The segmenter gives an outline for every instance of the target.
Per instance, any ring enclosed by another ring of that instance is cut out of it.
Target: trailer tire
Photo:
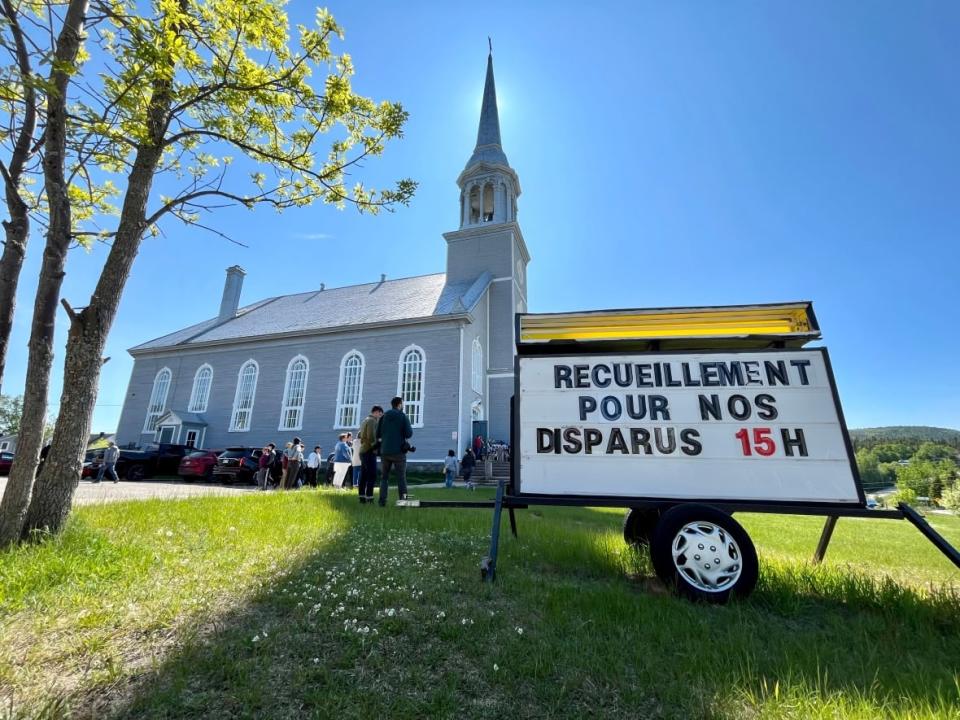
[[[690,503],[675,506],[662,514],[651,538],[651,559],[657,576],[680,595],[689,599],[723,605],[732,597],[745,598],[752,592],[758,579],[759,565],[754,545],[743,527],[728,514],[708,505]]]
[[[645,546],[650,544],[653,533],[660,519],[662,511],[658,509],[648,508],[629,508],[626,514],[623,523],[623,534],[625,542],[632,546]]]

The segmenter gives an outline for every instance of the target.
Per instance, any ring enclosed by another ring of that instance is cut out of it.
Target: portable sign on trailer
[[[739,511],[826,515],[827,520],[813,560],[822,561],[838,516],[908,519],[960,568],[960,554],[907,505],[887,511],[867,508],[826,347],[803,348],[821,335],[810,302],[770,305],[601,311],[554,314],[521,314],[516,317],[515,393],[512,406],[512,464],[510,484],[499,483],[494,503],[453,503],[409,500],[401,505],[495,507],[490,556],[483,563],[485,578],[495,578],[501,509],[507,509],[516,534],[515,509],[533,505],[620,506],[628,509],[623,532],[628,543],[647,544],[658,576],[686,597],[716,602],[750,594],[757,580],[758,561],[751,539],[732,514]]]

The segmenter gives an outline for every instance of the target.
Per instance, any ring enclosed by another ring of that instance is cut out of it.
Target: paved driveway
[[[99,484],[94,484],[85,479],[80,482],[74,498],[74,505],[118,501],[157,498],[169,499],[176,498],[184,498],[205,495],[233,495],[256,491],[256,487],[252,485],[227,486],[215,484],[197,483],[186,483],[176,479],[155,479],[136,482],[121,481],[115,484],[109,481],[105,481]],[[0,477],[0,496],[6,487],[7,477]]]

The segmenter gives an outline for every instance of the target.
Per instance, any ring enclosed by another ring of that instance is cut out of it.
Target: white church
[[[526,268],[530,257],[517,220],[518,177],[502,149],[492,60],[489,56],[476,147],[457,180],[460,189],[459,228],[443,235],[447,245],[446,272],[338,288],[321,287],[311,292],[266,298],[240,306],[244,270],[237,265],[228,269],[219,312],[213,318],[129,349],[135,361],[118,428],[117,441],[121,447],[157,442],[188,444],[198,448],[257,447],[299,436],[309,448],[318,443],[329,452],[339,432],[356,429],[374,403],[388,408],[391,396],[400,395],[414,429],[415,462],[439,463],[451,448],[459,455],[476,434],[509,442],[509,401],[514,389],[514,313],[527,310]]]

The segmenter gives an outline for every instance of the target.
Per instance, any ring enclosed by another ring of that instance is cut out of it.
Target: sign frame
[[[556,344],[539,345],[536,352],[525,354],[520,346],[514,362],[514,396],[511,409],[511,441],[512,451],[509,495],[519,501],[527,499],[554,504],[589,505],[622,507],[667,506],[685,503],[701,503],[733,509],[767,511],[782,509],[788,512],[806,509],[849,511],[866,509],[866,499],[856,462],[827,347],[799,348],[726,349],[706,348],[658,351],[616,350],[606,347],[591,347],[587,344]],[[520,360],[527,357],[602,356],[636,357],[650,360],[695,354],[706,355],[733,355],[780,354],[785,353],[817,353],[821,355],[857,496],[857,501],[830,502],[794,500],[735,499],[711,497],[708,493],[701,497],[599,495],[588,493],[526,493],[522,490],[520,439],[520,419],[522,415],[522,396],[520,392]]]

